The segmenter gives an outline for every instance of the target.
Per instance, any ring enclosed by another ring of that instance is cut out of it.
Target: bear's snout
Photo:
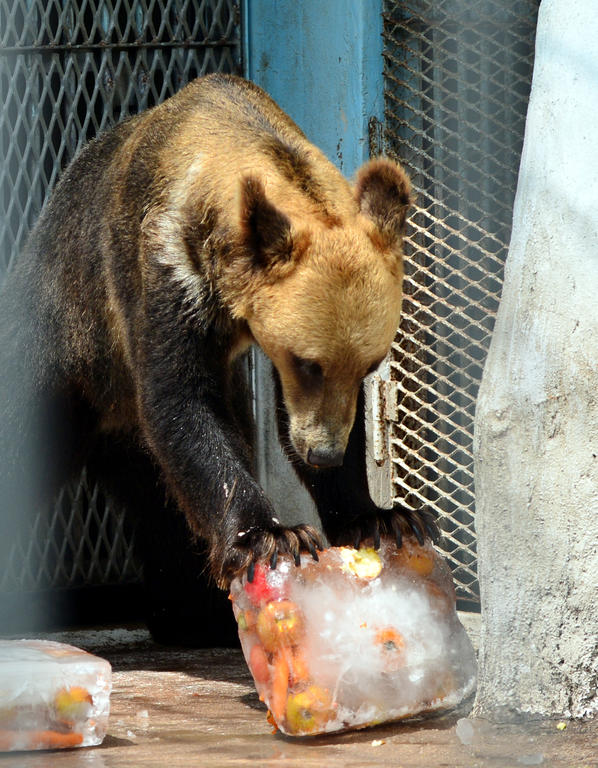
[[[323,448],[314,450],[309,447],[307,454],[307,463],[314,468],[329,468],[338,467],[342,465],[344,457],[344,451],[340,451],[333,449],[327,449]]]

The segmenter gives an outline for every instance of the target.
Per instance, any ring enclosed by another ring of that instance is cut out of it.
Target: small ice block
[[[232,581],[231,596],[242,648],[259,694],[270,710],[269,716],[284,734],[298,736],[361,728],[425,712],[453,707],[473,692],[476,681],[476,659],[471,643],[456,614],[454,585],[448,565],[431,544],[420,545],[409,537],[398,550],[393,542],[383,541],[380,549],[339,547],[324,550],[316,563],[309,555],[302,555],[299,568],[290,557],[281,556],[274,572],[267,564],[257,563],[252,583],[245,576]]]
[[[47,749],[97,745],[102,742],[107,728],[112,683],[110,662],[70,645],[44,640],[0,640],[0,751]]]

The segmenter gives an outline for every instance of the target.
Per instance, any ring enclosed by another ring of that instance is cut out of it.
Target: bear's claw
[[[247,531],[243,538],[242,544],[237,543],[229,550],[228,555],[222,569],[221,583],[227,585],[236,577],[246,571],[248,580],[252,582],[256,561],[268,561],[271,568],[276,569],[279,554],[288,554],[292,556],[296,565],[300,565],[300,556],[302,552],[308,552],[316,562],[318,558],[317,550],[324,550],[323,536],[311,525],[303,524],[292,527],[277,526],[273,529],[268,529],[257,526]]]
[[[345,544],[349,543],[358,549],[365,541],[371,541],[374,548],[379,549],[382,536],[392,537],[396,541],[397,548],[401,548],[404,535],[413,534],[420,545],[423,545],[426,537],[436,544],[440,537],[436,522],[428,511],[414,510],[399,505],[391,509],[379,509],[373,514],[367,514],[359,516],[340,535],[334,544]]]

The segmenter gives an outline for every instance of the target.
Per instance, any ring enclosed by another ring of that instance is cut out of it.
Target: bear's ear
[[[274,266],[279,263],[289,261],[292,256],[293,244],[290,219],[267,200],[263,184],[257,177],[247,176],[241,181],[240,200],[240,222],[242,239],[251,251],[255,266],[264,268]]]
[[[392,246],[403,237],[406,217],[412,202],[410,181],[403,169],[397,164],[386,158],[379,158],[367,162],[358,172],[355,189],[355,196],[361,212],[373,221],[380,233],[386,246]]]

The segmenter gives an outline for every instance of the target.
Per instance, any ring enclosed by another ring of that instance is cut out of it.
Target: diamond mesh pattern
[[[196,0],[80,0],[73,2],[62,0],[18,0],[0,4],[0,46],[5,49],[31,47],[38,49],[48,46],[113,46],[121,48],[128,45],[137,48],[143,45],[172,47],[176,43],[194,46],[234,45],[238,15],[237,7],[228,0],[200,1]]]
[[[407,256],[403,318],[393,349],[393,375],[400,387],[400,412],[391,434],[395,495],[416,506],[427,505],[439,514],[446,549],[461,600],[479,601],[476,568],[472,440],[475,402],[500,297],[532,71],[538,0],[386,0],[384,10],[385,72],[385,142],[388,153],[401,159],[413,178],[417,209],[411,219],[406,247]]]
[[[63,488],[54,506],[33,518],[23,536],[16,542],[0,574],[0,592],[31,591],[42,589],[103,585],[138,580],[141,572],[134,551],[134,531],[124,514],[112,508],[96,484],[90,488],[85,471],[76,485]]]
[[[233,72],[240,71],[239,9],[233,0],[0,0],[0,157],[0,282],[22,245],[60,173],[81,146],[99,132],[126,117],[163,101],[194,77],[214,71]],[[54,508],[41,511],[22,541],[15,542],[10,561],[0,567],[0,591],[57,588],[138,580],[141,570],[133,555],[133,535],[120,511],[113,509],[97,487],[89,487],[84,473],[76,487],[64,489]]]

